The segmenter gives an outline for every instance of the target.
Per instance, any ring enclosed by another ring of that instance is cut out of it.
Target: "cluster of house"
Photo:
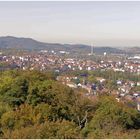
[[[137,108],[140,112],[140,82],[132,82],[134,81],[123,82],[122,80],[118,80],[117,82],[118,88],[116,96],[117,101],[119,102],[121,101],[126,102],[130,101],[131,102],[136,103],[137,107]],[[134,91],[136,90],[133,90],[134,87],[138,87],[138,90]]]
[[[127,59],[126,60],[120,61],[115,61],[117,62],[113,61],[109,60],[110,61],[101,61],[99,67],[99,68],[104,69],[111,69],[116,72],[119,71],[117,72],[121,71],[119,72],[124,72],[137,73],[139,76],[140,72],[140,59],[139,61],[137,60],[138,61]]]
[[[85,82],[83,79],[81,83],[78,76],[59,76],[58,75],[57,80],[68,86],[72,88],[81,88],[86,90],[85,95],[88,96],[98,96],[96,95],[104,93],[108,91],[105,87],[105,83],[106,79],[99,77],[95,78],[98,80],[98,84],[96,83],[88,83],[90,82],[85,83]],[[132,89],[135,87],[139,87],[139,90],[140,88],[140,82],[126,81],[128,82],[121,80],[116,80],[116,84],[118,88],[117,90],[114,90],[114,92],[110,92],[110,94],[114,96],[118,102],[126,102],[130,101],[137,104],[137,108],[140,112],[140,90],[134,91]],[[78,81],[79,82],[74,82],[74,81]]]
[[[100,62],[96,62],[92,60],[88,59],[77,58],[67,57],[63,57],[65,56],[60,54],[69,54],[69,52],[61,51],[59,51],[59,53],[54,52],[53,50],[48,52],[47,50],[42,50],[38,52],[27,52],[21,55],[5,55],[1,53],[0,56],[0,62],[5,62],[9,68],[19,68],[24,70],[28,69],[32,70],[35,69],[43,70],[52,69],[59,71],[76,70],[87,70],[89,71],[93,70],[100,69],[106,70],[107,69],[111,69],[115,71],[127,72],[131,72],[135,73],[140,74],[140,60],[135,61],[135,59],[129,59],[122,61],[117,61],[105,60],[107,61],[101,60]]]
[[[57,80],[61,82],[63,84],[68,86],[72,88],[80,88],[85,89],[85,91],[84,95],[89,96],[94,95],[92,96],[97,95],[99,95],[97,94],[105,91],[104,82],[107,81],[103,78],[97,78],[98,82],[99,83],[93,83],[89,82],[83,78],[81,82],[79,79],[79,77],[75,76],[57,76]]]

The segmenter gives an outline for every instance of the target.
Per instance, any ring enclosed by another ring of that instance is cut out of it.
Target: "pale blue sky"
[[[97,46],[140,46],[140,1],[134,2],[94,2],[96,1],[84,2],[63,2],[28,2],[0,2],[0,36],[8,36],[6,35],[21,37],[30,37],[38,40],[47,42],[68,43],[74,43],[93,44]]]

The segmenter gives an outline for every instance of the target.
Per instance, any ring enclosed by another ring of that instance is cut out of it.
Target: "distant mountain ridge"
[[[10,36],[6,36],[4,37],[0,37],[0,49],[20,49],[37,50],[45,49],[58,50],[70,51],[77,52],[90,52],[91,48],[89,45],[77,44],[68,44],[52,43],[46,43],[34,40],[35,39],[29,38],[21,38]],[[110,53],[124,53],[140,52],[140,48],[138,47],[122,49],[110,47],[94,47],[94,52],[97,53],[101,53],[105,52]]]
[[[19,38],[11,36],[8,36],[4,37],[0,37],[0,48],[8,48],[23,49],[33,49],[40,48],[44,48],[44,46],[45,44],[32,39],[33,38]]]
[[[135,54],[140,54],[140,47],[133,47],[125,49],[126,53]]]

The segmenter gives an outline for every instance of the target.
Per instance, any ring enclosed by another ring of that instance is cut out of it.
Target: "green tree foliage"
[[[34,125],[26,127],[23,127],[19,129],[15,129],[15,130],[11,132],[9,131],[6,132],[3,137],[5,138],[9,138],[10,137],[16,139],[36,139],[34,138],[42,139],[47,138],[47,139],[51,138],[51,139],[55,138],[60,139],[67,139],[76,138],[80,138],[79,128],[72,122],[67,121],[63,120],[64,121],[60,121],[52,122],[47,121],[43,124],[39,125]]]
[[[109,96],[100,97],[96,100],[90,99],[84,96],[83,95],[84,90],[74,90],[62,84],[55,80],[55,74],[51,72],[28,71],[21,71],[15,70],[13,71],[6,71],[0,73],[0,101],[0,138],[30,138],[34,139],[36,138],[40,139],[41,138],[65,138],[110,138],[140,138],[139,131],[140,133],[140,113],[136,110],[132,108],[128,108],[125,104],[117,103],[115,99]],[[93,82],[96,73],[90,73],[91,77],[88,78]],[[85,78],[88,73],[84,71],[78,74],[81,75]],[[114,83],[108,83],[108,87]]]
[[[18,105],[18,106],[25,102],[27,94],[28,88],[28,84],[27,80],[21,77],[16,77],[18,78],[15,78],[11,84],[10,84],[8,88],[10,88],[5,92],[4,97],[4,101],[9,103],[11,105]]]
[[[91,138],[103,138],[107,137],[110,138],[115,138],[115,133],[116,135],[121,133],[121,131],[124,131],[132,129],[139,129],[140,127],[140,114],[135,109],[129,108],[126,106],[122,104],[118,103],[111,97],[102,97],[100,100],[100,104],[98,109],[96,111],[92,119],[87,126],[83,131],[83,133],[85,136],[89,136]]]
[[[97,83],[96,77],[92,75],[91,75],[89,76],[88,77],[88,81],[91,83]]]

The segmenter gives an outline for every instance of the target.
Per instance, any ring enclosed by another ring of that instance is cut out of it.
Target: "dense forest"
[[[57,76],[51,72],[25,71],[13,70],[11,71],[5,71],[0,73],[0,138],[16,138],[20,139],[35,138],[41,139],[46,138],[59,138],[57,139],[66,138],[107,138],[140,138],[140,112],[121,103],[118,103],[113,97],[105,95],[99,96],[97,100],[92,100],[82,96],[81,92],[72,89],[62,84],[55,80]]]

